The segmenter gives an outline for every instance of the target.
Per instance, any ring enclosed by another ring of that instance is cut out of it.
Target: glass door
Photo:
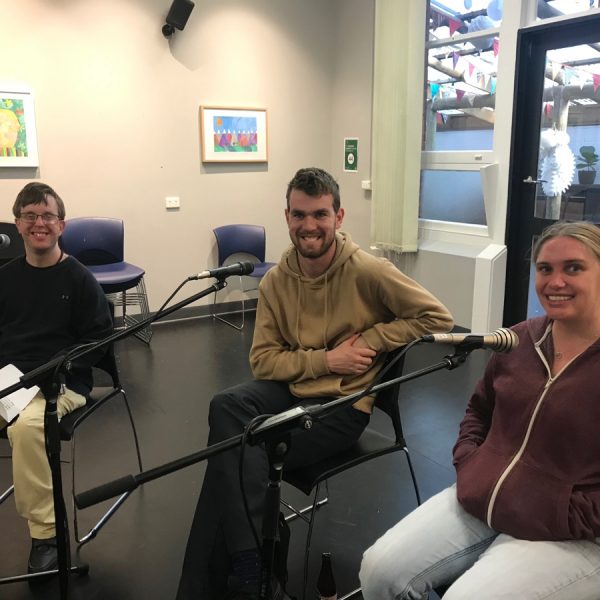
[[[536,238],[546,226],[559,219],[600,221],[600,178],[597,174],[600,146],[600,14],[520,32],[517,51],[516,104],[513,125],[507,229],[508,264],[504,322],[509,325],[543,312],[533,289],[533,270],[530,262],[531,250]]]

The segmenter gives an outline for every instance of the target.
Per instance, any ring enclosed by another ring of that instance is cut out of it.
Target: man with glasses
[[[17,196],[13,209],[17,229],[24,241],[25,255],[12,261],[0,268],[0,368],[12,363],[24,374],[79,345],[105,338],[113,328],[107,301],[93,275],[75,259],[65,254],[59,246],[59,239],[65,227],[65,209],[62,200],[50,186],[39,182],[33,182],[26,185]],[[32,543],[28,566],[30,574],[57,568],[57,551],[51,474],[45,449],[44,434],[45,396],[39,392],[9,425],[0,417],[0,429],[6,427],[12,450],[14,492],[17,510],[28,522]],[[89,355],[72,366],[66,376],[66,383],[58,398],[57,409],[59,418],[84,405],[92,386],[91,367],[100,357]]]

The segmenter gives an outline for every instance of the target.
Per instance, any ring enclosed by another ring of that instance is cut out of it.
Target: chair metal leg
[[[124,291],[108,295],[111,299],[115,307],[119,305],[122,309],[123,327],[137,325],[140,319],[145,319],[149,317],[150,313],[147,292],[143,277],[138,283],[135,292],[130,292]],[[149,345],[152,335],[151,325],[135,333],[135,337],[141,341]],[[138,305],[140,310],[139,316],[132,316],[127,313],[127,305]]]
[[[213,300],[213,311],[212,313],[213,319],[216,319],[226,324],[239,331],[243,329],[245,322],[245,307],[244,296],[242,295],[241,301],[242,305],[242,318],[241,325],[238,325],[233,322],[226,319],[215,312],[216,301],[217,297],[217,292],[215,290]],[[240,275],[240,288],[243,294],[247,291],[243,287],[243,283]]]
[[[305,515],[310,512],[315,508],[319,508],[328,502],[328,494],[325,497],[318,501],[301,509],[297,509],[286,501],[281,498],[280,502],[293,513],[285,517],[285,521],[289,522],[293,521],[298,518],[302,518],[306,523],[309,523],[309,519]]]
[[[76,488],[75,483],[75,472],[76,455],[75,448],[75,434],[72,435],[71,442],[71,451],[72,489],[73,504],[74,536],[79,548],[96,537],[97,534],[131,494],[131,492],[127,492],[121,495],[110,507],[90,530],[80,538],[79,536],[78,517],[78,511],[74,501]],[[143,471],[142,461],[137,432],[128,400],[125,391],[121,388],[119,392],[122,396],[128,416],[133,434],[139,471]]]
[[[409,452],[407,447],[405,445],[402,449],[406,457],[410,472],[413,484],[418,505],[421,505],[421,498],[415,474]]]
[[[0,497],[0,505],[14,493],[14,485],[12,485],[4,491]]]
[[[318,483],[316,487],[308,528],[305,546],[304,567],[302,593],[302,600],[306,600],[306,596],[308,577],[309,558],[312,534],[316,512],[320,487],[321,483]],[[325,482],[327,486],[327,481],[325,481]]]

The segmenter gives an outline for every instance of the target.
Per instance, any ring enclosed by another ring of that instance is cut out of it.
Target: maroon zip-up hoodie
[[[488,524],[491,528],[520,539],[543,540],[593,539],[600,536],[600,353],[600,339],[574,359],[555,377],[551,376],[548,357],[554,355],[550,331],[551,321],[545,316],[518,324],[513,328],[519,339],[519,346],[508,354],[494,354],[469,403],[454,450],[458,499],[465,510]]]

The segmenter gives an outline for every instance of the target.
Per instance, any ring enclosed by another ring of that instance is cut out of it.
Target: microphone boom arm
[[[85,508],[135,489],[141,485],[197,463],[217,454],[241,444],[243,435],[239,434],[191,454],[135,475],[130,474],[83,492],[75,496],[75,502],[78,508]],[[364,390],[342,398],[335,399],[327,403],[306,408],[296,407],[267,419],[250,432],[250,443],[255,444],[269,440],[296,427],[306,430],[311,429],[312,421],[327,416],[330,412],[347,404],[353,403],[364,394]],[[452,370],[464,363],[471,350],[456,348],[454,354],[446,356],[442,361],[416,371],[374,386],[370,391],[378,391],[391,386],[412,380],[442,369]]]

